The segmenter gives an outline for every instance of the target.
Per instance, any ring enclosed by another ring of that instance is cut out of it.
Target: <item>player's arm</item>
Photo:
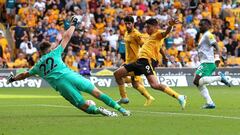
[[[65,49],[72,36],[73,32],[74,32],[76,27],[77,27],[80,22],[80,20],[78,16],[73,16],[71,21],[71,25],[69,29],[64,33],[63,38],[60,44],[61,44],[64,49]]]
[[[214,57],[216,66],[219,67],[220,61],[220,53],[218,45],[213,35],[211,34],[208,36],[209,40],[209,41],[212,47],[213,46],[215,49],[215,56]]]
[[[159,51],[162,56],[162,60],[165,62],[168,62],[168,58],[167,58],[164,50],[163,49],[162,47],[160,50],[161,51]]]
[[[133,37],[133,40],[138,44],[136,45],[142,46],[144,43],[144,38],[143,40],[144,36],[142,33],[138,32],[137,31]]]
[[[212,45],[215,49],[215,51],[216,49],[215,54],[218,55],[220,54],[218,44],[216,42],[213,44]]]
[[[214,55],[215,62],[215,64],[218,68],[220,64],[220,53],[219,55],[220,51],[219,53],[219,48],[217,43],[215,43],[211,45],[215,48],[215,57]]]
[[[136,35],[135,40],[137,44],[138,45],[142,46],[144,42],[142,38],[142,36],[137,36]]]
[[[147,36],[142,33],[138,32],[140,33],[137,37],[138,44],[141,46],[143,45],[145,40],[146,40]]]
[[[165,37],[170,33],[173,28],[174,25],[179,23],[181,22],[177,19],[172,19],[169,21],[169,25],[166,30],[166,31],[162,33],[162,37],[164,38]]]
[[[21,73],[15,76],[13,76],[15,75],[11,72],[7,79],[7,84],[11,83],[15,81],[22,80],[31,76],[28,71]]]
[[[218,55],[219,58],[220,51],[219,53],[219,48],[216,40],[213,34],[209,34],[208,37],[209,42],[211,45],[212,46],[215,48],[215,55]]]
[[[70,40],[73,33],[75,29],[75,26],[70,26],[70,28],[65,32],[62,40],[60,44],[61,44],[64,49],[67,45],[69,41]]]

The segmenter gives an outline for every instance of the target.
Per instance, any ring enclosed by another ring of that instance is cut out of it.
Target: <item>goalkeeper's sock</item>
[[[198,88],[202,96],[206,101],[208,104],[213,104],[213,102],[208,90],[206,86],[204,85],[201,86],[201,84]]]
[[[180,94],[174,91],[174,90],[167,86],[167,87],[164,88],[163,92],[177,99],[178,99],[178,98]]]
[[[100,94],[99,99],[105,103],[107,105],[117,110],[118,110],[122,107],[118,104],[116,103],[118,102],[116,102],[111,98],[107,95],[105,94]]]
[[[142,94],[145,98],[150,99],[151,95],[149,93],[145,88],[143,85],[138,85],[136,89]]]
[[[100,113],[98,109],[95,105],[90,105],[85,112],[87,112],[89,114],[99,114]]]
[[[203,85],[212,83],[216,81],[221,81],[221,77],[219,76],[208,76],[200,78],[199,82],[199,86],[202,86]]]
[[[122,98],[127,98],[127,93],[124,85],[119,85],[119,89],[120,95]]]
[[[101,100],[107,105],[115,109],[116,110],[117,110],[121,113],[126,113],[127,112],[126,109],[125,109],[118,104],[118,103],[113,100],[108,96],[105,94],[101,94],[100,97]]]
[[[125,113],[127,110],[121,107],[118,109],[117,110],[121,113]]]

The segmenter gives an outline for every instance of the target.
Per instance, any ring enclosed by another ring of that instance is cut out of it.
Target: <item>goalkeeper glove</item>
[[[76,15],[72,16],[71,20],[71,24],[76,27],[78,27],[78,26],[81,22],[81,16],[79,15]]]

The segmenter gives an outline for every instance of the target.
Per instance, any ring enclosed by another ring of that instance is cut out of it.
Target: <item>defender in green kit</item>
[[[121,113],[125,116],[130,116],[130,111],[124,109],[117,103],[107,95],[103,93],[97,88],[87,79],[83,77],[79,74],[75,72],[68,68],[62,60],[61,56],[70,39],[72,35],[75,30],[75,28],[80,22],[79,16],[72,16],[72,26],[65,32],[62,40],[60,44],[54,49],[52,49],[52,45],[48,42],[44,42],[40,43],[40,52],[41,56],[40,59],[30,70],[15,76],[12,73],[8,78],[8,83],[24,79],[31,76],[37,75],[44,79],[57,91],[67,100],[73,105],[87,113],[92,114],[101,114],[105,116],[117,116],[117,113],[108,110],[102,107],[98,107],[98,108],[94,105],[90,105],[86,104],[85,100],[81,94],[82,91],[88,93],[102,101],[107,105],[115,109]]]
[[[210,95],[208,90],[207,85],[217,81],[219,81],[230,87],[231,86],[229,81],[228,81],[223,73],[220,73],[219,76],[212,76],[213,73],[216,69],[215,60],[220,60],[219,57],[219,51],[217,42],[214,36],[210,31],[211,25],[211,21],[207,19],[202,19],[199,25],[200,33],[204,34],[202,35],[198,45],[198,54],[201,64],[197,69],[195,73],[194,81],[193,82],[197,87],[199,89],[200,93],[205,100],[206,100],[206,104],[201,108],[206,109],[213,109],[216,107]]]

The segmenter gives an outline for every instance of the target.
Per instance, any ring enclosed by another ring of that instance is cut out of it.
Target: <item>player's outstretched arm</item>
[[[26,72],[18,74],[19,75],[13,76],[15,75],[11,72],[7,79],[7,84],[11,83],[15,81],[22,80],[31,76],[27,70]]]
[[[181,22],[177,19],[171,19],[169,22],[169,26],[168,26],[166,31],[163,33],[163,37],[166,37],[171,31],[174,25],[179,23]]]
[[[75,29],[75,26],[70,26],[70,28],[65,32],[62,40],[60,44],[61,44],[64,49],[67,45],[69,41],[70,40],[73,33]]]
[[[62,40],[60,44],[61,44],[63,48],[65,48],[70,40],[74,31],[75,31],[76,26],[77,27],[81,20],[80,21],[79,16],[73,16],[71,20],[71,25],[69,29],[65,32]]]

